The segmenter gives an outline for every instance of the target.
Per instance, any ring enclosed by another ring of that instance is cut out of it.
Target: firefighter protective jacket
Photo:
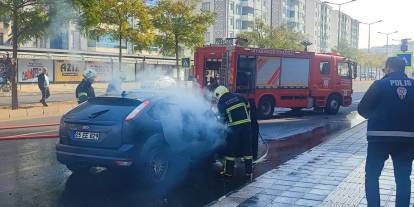
[[[83,79],[79,84],[76,89],[76,97],[77,99],[79,104],[84,102],[91,98],[95,97],[94,89],[93,88],[91,82],[85,79]]]
[[[244,124],[250,124],[251,120],[250,119],[249,107],[249,103],[246,99],[239,95],[232,93],[226,93],[222,96],[221,96],[218,102],[217,107],[220,114],[222,116],[229,127],[236,126]]]
[[[402,142],[414,142],[414,80],[409,78],[403,73],[394,72],[385,76],[382,80],[375,81],[365,94],[358,107],[358,112],[364,117],[368,119],[368,127],[367,138],[369,142],[381,141]]]

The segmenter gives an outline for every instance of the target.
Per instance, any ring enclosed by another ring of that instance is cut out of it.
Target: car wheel
[[[258,112],[260,118],[264,119],[268,119],[272,117],[273,116],[275,104],[273,99],[270,97],[263,97],[260,101],[259,103]]]
[[[165,147],[156,147],[151,150],[145,167],[146,173],[149,179],[154,183],[160,183],[166,180],[167,175],[169,171],[170,163],[169,157],[167,151]]]
[[[78,174],[82,174],[89,173],[90,167],[91,166],[76,164],[67,164],[66,167],[71,171],[74,173]]]
[[[339,96],[335,95],[331,95],[328,99],[326,109],[325,107],[325,112],[328,114],[332,115],[337,114],[340,108],[340,104],[341,105]]]

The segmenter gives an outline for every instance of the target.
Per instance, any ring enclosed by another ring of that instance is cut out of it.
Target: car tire
[[[173,154],[169,148],[169,146],[161,134],[155,134],[149,137],[142,147],[142,149],[137,158],[134,166],[135,170],[139,176],[138,180],[142,180],[144,184],[148,184],[148,186],[162,186],[172,175],[170,166],[173,166],[173,160],[174,162]]]
[[[171,162],[168,150],[169,149],[165,146],[159,146],[151,148],[147,152],[147,154],[144,159],[143,165],[144,177],[145,181],[149,183],[150,184],[161,184],[165,182],[168,178]]]
[[[86,165],[74,164],[66,164],[66,166],[71,172],[72,170],[72,173],[80,174],[84,174],[89,173],[91,167]]]
[[[272,117],[274,112],[275,104],[275,103],[272,97],[267,96],[265,97],[264,97],[260,100],[258,110],[258,114],[261,119],[268,119]]]
[[[331,115],[337,114],[340,108],[341,103],[340,101],[340,97],[337,95],[331,95],[328,99],[326,108],[325,109],[325,113]]]

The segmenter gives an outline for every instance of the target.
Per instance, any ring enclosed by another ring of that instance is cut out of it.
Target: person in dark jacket
[[[217,108],[221,116],[229,129],[226,141],[225,157],[224,170],[220,173],[225,176],[233,176],[236,157],[243,157],[245,168],[246,177],[252,179],[252,165],[253,157],[251,120],[250,118],[249,103],[246,99],[239,95],[229,92],[227,88],[223,86],[219,86],[214,90],[214,95],[217,100]]]
[[[76,97],[79,104],[80,104],[86,101],[90,98],[96,97],[95,96],[94,87],[93,89],[92,85],[96,77],[96,71],[91,69],[86,69],[83,75],[84,77],[82,81],[79,84],[76,89]]]
[[[358,107],[358,112],[364,117],[368,119],[368,127],[367,136],[368,144],[366,165],[365,186],[368,206],[380,206],[379,179],[385,162],[390,155],[393,162],[396,185],[396,207],[409,207],[411,191],[411,182],[410,177],[412,170],[412,163],[414,156],[414,127],[413,123],[414,117],[414,80],[409,78],[405,74],[405,62],[398,57],[390,57],[386,62],[384,73],[386,74],[384,78],[373,83],[364,96]]]
[[[48,106],[46,102],[46,99],[50,97],[49,84],[48,72],[46,68],[42,68],[42,72],[38,75],[38,86],[41,92],[42,97],[41,98],[40,103],[44,104],[42,105],[44,106]]]

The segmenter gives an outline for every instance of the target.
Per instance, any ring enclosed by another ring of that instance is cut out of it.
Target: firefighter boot
[[[233,157],[225,157],[224,164],[224,168],[222,172],[220,172],[220,175],[227,177],[232,177],[234,172],[235,158]]]
[[[252,167],[253,157],[251,156],[244,156],[243,159],[245,165],[245,169],[246,179],[248,179],[251,183],[253,180]]]

